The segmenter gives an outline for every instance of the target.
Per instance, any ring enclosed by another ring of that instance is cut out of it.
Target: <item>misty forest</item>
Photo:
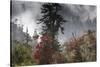
[[[10,39],[11,37],[10,42],[11,48],[10,46],[11,52],[11,66],[24,66],[35,65],[54,64],[71,63],[84,62],[92,62],[96,61],[96,17],[96,6],[92,5],[79,5],[71,4],[53,3],[40,2],[24,1],[20,1],[12,0],[10,4]]]

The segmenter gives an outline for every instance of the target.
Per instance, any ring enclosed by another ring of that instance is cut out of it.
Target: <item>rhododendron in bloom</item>
[[[49,44],[52,44],[53,40],[52,37],[51,37],[46,33],[41,36],[43,37],[40,37],[41,41],[42,42],[40,42],[35,46],[35,50],[33,51],[33,55],[34,59],[39,60],[40,60],[41,56],[42,50],[44,50],[46,54],[45,55],[45,56],[49,56],[49,54],[53,52],[53,49],[50,48]]]

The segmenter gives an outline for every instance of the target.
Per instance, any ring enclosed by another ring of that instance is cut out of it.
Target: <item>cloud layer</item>
[[[96,15],[97,17],[96,12],[97,12],[96,10],[96,6],[85,5],[81,5],[67,4],[61,4],[63,7],[61,11],[60,10],[60,14],[64,17],[64,19],[69,21],[65,24],[64,23],[65,32],[64,30],[65,34],[63,36],[60,32],[59,35],[59,40],[62,42],[66,40],[72,36],[72,33],[76,33],[76,35],[79,35],[81,31],[82,32],[89,29],[96,30]],[[29,29],[29,33],[31,36],[34,31],[34,29],[38,29],[40,31],[39,29],[41,29],[41,25],[37,25],[36,23],[38,18],[42,17],[40,16],[41,12],[41,9],[40,9],[43,3],[38,2],[22,1],[13,1],[12,4],[12,20],[14,21],[15,18],[18,18],[19,21],[16,23],[21,24],[25,25],[24,26],[24,28],[25,30],[27,26]],[[63,39],[61,38],[64,37]]]

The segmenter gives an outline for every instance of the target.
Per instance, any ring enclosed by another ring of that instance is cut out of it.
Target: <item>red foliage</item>
[[[48,47],[47,48],[42,48],[44,47],[44,43],[49,43],[47,45],[52,43],[53,41],[52,37],[51,37],[46,33],[45,35],[44,33],[42,37],[40,37],[41,41],[41,42],[38,43],[35,48],[36,48],[33,54],[34,59],[39,60],[40,60],[41,54],[41,50],[44,49],[44,51],[47,51],[45,52],[47,56],[48,55],[50,55],[48,54],[52,52],[52,49]]]
[[[36,59],[40,59],[40,50],[36,50],[33,55],[34,55],[35,60]]]
[[[47,33],[45,34],[40,38],[42,42],[47,41],[49,43],[51,43],[53,40],[52,36],[51,38]]]
[[[40,49],[43,48],[43,44],[41,43],[40,43],[36,45],[36,49]]]
[[[38,60],[40,59],[40,52],[43,47],[43,45],[40,41],[39,45],[38,43],[35,48],[36,48],[33,54],[33,57]]]

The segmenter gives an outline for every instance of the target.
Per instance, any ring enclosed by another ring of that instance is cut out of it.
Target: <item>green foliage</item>
[[[14,66],[18,66],[29,65],[34,64],[34,62],[31,56],[32,52],[31,50],[33,49],[29,46],[29,45],[18,42],[17,42],[13,48],[12,53],[12,63]]]

